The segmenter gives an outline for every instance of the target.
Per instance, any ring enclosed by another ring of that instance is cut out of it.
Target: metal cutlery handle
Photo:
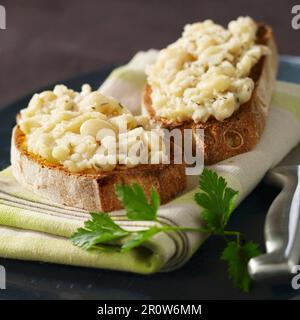
[[[286,167],[279,167],[270,171],[268,175],[268,180],[272,183],[282,188],[282,190],[273,202],[267,214],[265,225],[265,232],[266,254],[261,255],[250,260],[248,267],[251,277],[256,280],[267,279],[289,275],[293,271],[293,267],[299,263],[300,257],[300,166],[288,166]]]

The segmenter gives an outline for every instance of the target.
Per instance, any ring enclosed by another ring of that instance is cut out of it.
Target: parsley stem
[[[226,236],[235,236],[236,238],[237,245],[240,246],[240,239],[241,233],[236,231],[226,231],[225,229],[224,234]]]
[[[200,228],[185,227],[169,226],[165,226],[160,228],[162,232],[163,231],[184,231],[199,232],[208,233],[209,231],[208,229]]]

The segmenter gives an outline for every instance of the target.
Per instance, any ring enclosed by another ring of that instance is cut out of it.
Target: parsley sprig
[[[201,208],[200,214],[205,223],[205,228],[195,228],[163,225],[159,223],[157,213],[160,203],[160,197],[154,189],[150,189],[150,196],[148,200],[141,186],[137,184],[130,185],[116,185],[116,193],[125,208],[128,220],[148,221],[152,221],[154,225],[149,228],[143,230],[133,231],[126,230],[114,222],[114,221],[107,213],[101,212],[91,212],[91,219],[84,222],[84,227],[77,230],[71,237],[73,244],[87,250],[119,250],[122,252],[127,252],[134,248],[144,244],[152,237],[161,232],[183,231],[200,232],[222,237],[226,244],[221,256],[221,260],[228,262],[228,269],[229,277],[233,282],[236,287],[245,292],[249,291],[251,282],[247,269],[248,261],[259,254],[258,245],[252,242],[245,242],[244,237],[240,232],[225,229],[227,224],[234,209],[236,197],[238,192],[228,187],[224,178],[219,176],[214,172],[205,168],[200,177],[199,186],[199,192],[195,194],[195,201]]]
[[[118,197],[126,210],[126,215],[129,220],[144,221],[153,221],[155,225],[144,230],[134,231],[129,231],[122,228],[117,224],[113,220],[107,213],[101,212],[91,212],[91,219],[84,222],[84,227],[79,229],[72,235],[71,239],[74,244],[86,250],[97,249],[103,249],[103,246],[98,245],[108,244],[111,250],[119,250],[122,252],[126,252],[144,243],[156,234],[161,232],[180,231],[201,231],[201,228],[195,228],[161,225],[158,220],[157,213],[160,203],[160,198],[157,192],[152,188],[150,191],[150,201],[148,202],[147,198],[141,186],[136,183],[131,186],[125,185],[117,185],[115,189]]]
[[[201,173],[199,184],[200,192],[196,193],[194,198],[197,204],[202,208],[201,215],[205,222],[209,233],[212,235],[220,236],[224,239],[226,244],[221,256],[221,260],[228,262],[228,271],[229,277],[233,282],[236,287],[245,292],[249,292],[251,281],[248,271],[248,263],[251,258],[260,254],[258,247],[258,245],[253,242],[246,242],[242,233],[237,231],[227,230],[226,227],[229,220],[234,209],[236,199],[238,192],[227,186],[227,183],[223,177],[219,177],[216,173],[205,168],[202,174]]]

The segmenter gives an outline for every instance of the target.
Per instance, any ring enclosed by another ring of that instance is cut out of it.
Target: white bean
[[[66,146],[59,145],[59,146],[54,147],[52,151],[52,156],[56,159],[60,161],[66,161],[69,156],[70,151],[68,147]]]
[[[100,141],[104,138],[108,136],[116,137],[116,135],[115,131],[109,128],[103,128],[99,130],[96,135],[96,141]]]
[[[83,135],[90,135],[94,137],[97,135],[98,131],[104,128],[108,128],[114,130],[114,127],[107,121],[105,121],[101,119],[89,119],[82,124],[80,128],[80,133]]]
[[[110,118],[109,120],[113,125],[119,129],[119,132],[124,132],[131,129],[136,128],[137,124],[137,122],[133,115],[128,114],[124,114],[122,115]]]

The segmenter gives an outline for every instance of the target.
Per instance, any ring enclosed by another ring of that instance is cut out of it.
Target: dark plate
[[[169,273],[147,276],[111,271],[35,262],[12,260],[0,258],[0,264],[6,268],[7,276],[7,290],[0,290],[0,299],[169,299],[285,299],[294,298],[298,292],[292,289],[289,281],[283,284],[274,285],[263,283],[256,283],[250,294],[244,294],[233,288],[231,281],[227,279],[226,267],[219,259],[222,248],[222,241],[212,238],[207,240],[187,264],[180,269]],[[230,227],[244,232],[248,238],[260,243],[262,249],[264,249],[263,230],[265,215],[278,190],[269,186],[262,182],[257,187],[243,202],[235,212],[230,222]],[[31,94],[7,106],[0,111],[0,168],[6,167],[9,163],[10,134],[15,120],[15,114],[27,104]],[[300,83],[300,58],[282,56],[278,79],[287,81]],[[101,70],[62,82],[75,89],[79,89],[82,83],[90,83],[95,89],[104,80],[112,68]],[[48,88],[53,88],[52,84]]]

